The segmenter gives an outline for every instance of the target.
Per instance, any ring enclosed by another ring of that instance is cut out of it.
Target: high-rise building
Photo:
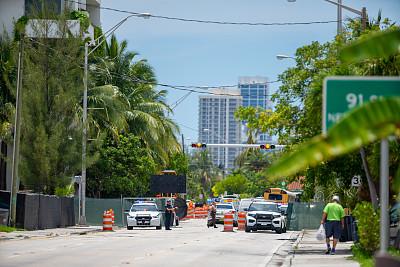
[[[218,89],[219,90],[210,90],[210,95],[199,95],[199,142],[211,144],[222,144],[227,143],[232,144],[241,143],[242,126],[234,116],[235,110],[242,105],[242,97],[240,94],[240,90]],[[234,160],[241,150],[241,148],[223,147],[208,147],[206,148],[212,152],[214,166],[223,166],[226,171],[234,167]]]
[[[242,106],[245,107],[253,106],[254,107],[260,107],[265,110],[270,109],[272,110],[272,104],[269,100],[269,88],[268,83],[269,79],[266,77],[255,76],[257,77],[238,77],[238,88],[243,99]],[[259,143],[271,142],[273,138],[266,133],[259,133],[256,140]],[[243,142],[246,142],[247,134],[246,122],[243,122],[243,129],[244,129],[242,134]]]

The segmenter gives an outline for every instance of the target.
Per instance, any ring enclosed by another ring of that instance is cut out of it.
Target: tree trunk
[[[361,156],[363,163],[363,164],[366,174],[367,179],[372,203],[375,211],[378,209],[377,193],[376,190],[375,185],[370,172],[368,163],[366,157],[365,151],[363,147],[359,148]]]

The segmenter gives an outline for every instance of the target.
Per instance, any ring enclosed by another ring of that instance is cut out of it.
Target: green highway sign
[[[337,121],[342,117],[345,112],[355,107],[364,103],[391,96],[400,96],[400,77],[380,76],[330,76],[324,78],[323,88],[322,133],[326,134],[327,130]]]

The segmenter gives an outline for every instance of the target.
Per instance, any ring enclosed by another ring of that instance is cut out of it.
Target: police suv
[[[275,202],[259,201],[252,202],[247,210],[245,226],[245,232],[255,231],[260,230],[275,230],[277,234],[286,233],[286,218]]]
[[[161,213],[158,209],[155,203],[134,203],[131,208],[127,217],[127,230],[131,230],[135,227],[156,227],[156,229],[161,229],[162,227]]]

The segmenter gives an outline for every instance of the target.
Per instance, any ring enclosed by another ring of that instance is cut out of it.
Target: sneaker
[[[328,247],[325,253],[328,254],[330,254],[331,250],[331,247]]]
[[[335,255],[336,254],[334,249],[333,251],[332,249],[331,254],[331,255]]]
[[[219,228],[216,226],[214,226],[214,228]]]

